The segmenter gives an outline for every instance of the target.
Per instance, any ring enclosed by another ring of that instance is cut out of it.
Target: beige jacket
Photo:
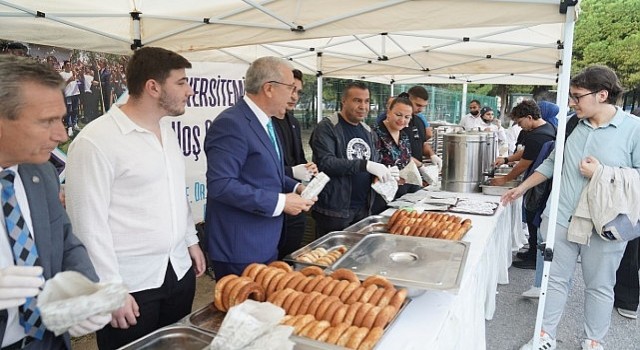
[[[604,226],[613,220],[620,214],[626,214],[632,223],[638,222],[640,218],[640,170],[632,168],[622,168],[606,166],[600,164],[583,190],[577,208],[570,221],[567,237],[569,241],[581,244],[588,244],[594,227],[600,238]]]

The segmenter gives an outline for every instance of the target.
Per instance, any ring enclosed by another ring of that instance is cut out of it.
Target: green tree
[[[640,85],[640,57],[638,53],[640,49],[640,0],[582,0],[580,5],[582,10],[576,23],[574,39],[572,69],[573,73],[593,64],[602,64],[610,67],[616,71],[624,87],[631,88]]]

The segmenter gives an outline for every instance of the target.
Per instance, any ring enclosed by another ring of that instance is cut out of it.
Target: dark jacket
[[[361,172],[366,171],[367,160],[347,160],[345,135],[339,121],[340,115],[337,113],[329,117],[324,118],[316,127],[311,136],[310,143],[313,153],[313,161],[317,164],[319,171],[324,172],[331,179],[320,194],[317,201],[312,209],[324,215],[344,218],[348,217],[351,195],[351,175]],[[379,156],[375,147],[377,139],[376,133],[365,123],[361,122],[369,137],[367,142],[371,150],[371,161],[379,162]],[[369,193],[369,210],[374,197]]]
[[[34,233],[35,241],[43,271],[44,279],[49,280],[59,272],[73,270],[81,273],[91,280],[97,282],[98,278],[84,246],[72,232],[70,221],[59,199],[59,183],[57,174],[54,167],[48,162],[42,165],[26,164],[19,165],[18,171],[21,177],[29,204]],[[56,348],[62,342],[70,349],[70,340],[68,332],[54,339],[53,333],[46,331],[44,341],[35,341],[29,345],[29,349],[49,349]],[[4,338],[8,315],[6,310],[0,310],[0,339]]]
[[[547,201],[551,191],[552,178],[551,178],[529,189],[525,194],[523,200],[523,210],[527,210],[534,213],[534,216],[532,222],[536,227],[540,227],[541,223],[541,216],[546,206]],[[535,170],[550,154],[554,149],[556,141],[552,140],[544,143],[537,157],[525,173],[524,179],[528,178]]]
[[[293,179],[292,166],[307,163],[302,145],[300,122],[294,117],[293,112],[287,111],[284,118],[291,127],[291,131],[293,136],[293,144],[289,145],[285,143],[285,139],[283,135],[283,131],[279,123],[273,123],[276,132],[283,148],[289,148],[293,150],[294,164],[285,164],[285,174]]]
[[[427,140],[426,134],[425,125],[421,119],[417,115],[413,115],[407,127],[401,131],[405,133],[409,136],[409,138],[411,145],[411,153],[412,157],[420,161],[423,161],[424,155],[423,148],[424,144]]]

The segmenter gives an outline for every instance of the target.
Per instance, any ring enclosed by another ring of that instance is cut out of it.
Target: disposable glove
[[[442,171],[442,159],[435,154],[432,154],[430,158],[433,164],[437,165],[440,172],[441,169]]]
[[[0,310],[20,306],[26,302],[26,298],[35,296],[40,292],[39,287],[43,286],[44,280],[42,276],[43,270],[41,266],[10,266],[0,270]]]
[[[391,175],[392,179],[399,181],[400,179],[400,171],[397,166],[394,166],[389,168]]]
[[[429,184],[433,184],[437,182],[438,178],[437,173],[431,172],[433,173],[429,174],[428,167],[435,167],[435,165],[431,166],[426,166],[424,165],[420,167],[419,166],[418,170],[422,178],[425,182]],[[435,179],[433,178],[435,175]]]
[[[371,174],[375,176],[382,182],[386,182],[392,179],[391,170],[386,166],[382,164],[370,161],[367,161],[366,170]]]
[[[72,337],[77,337],[94,332],[101,329],[113,319],[110,313],[105,315],[95,315],[88,318],[84,320],[69,328],[69,332]]]
[[[300,165],[293,166],[292,169],[293,177],[298,180],[301,181],[310,181],[311,179],[312,174],[307,168],[306,164],[298,164]]]

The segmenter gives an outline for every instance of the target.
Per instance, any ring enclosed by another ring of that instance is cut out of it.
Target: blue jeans
[[[543,271],[544,259],[542,250],[538,249],[536,251],[536,265],[535,270],[534,287],[540,288],[541,286]],[[538,248],[542,242],[543,243],[542,235],[540,234],[543,229],[546,237],[546,233],[548,224],[548,220],[546,220],[541,223],[544,225],[544,229],[542,226],[538,229],[537,240]]]
[[[71,127],[76,126],[78,121],[79,105],[79,95],[65,97],[66,106],[67,110],[67,114],[65,117],[66,127]]]

